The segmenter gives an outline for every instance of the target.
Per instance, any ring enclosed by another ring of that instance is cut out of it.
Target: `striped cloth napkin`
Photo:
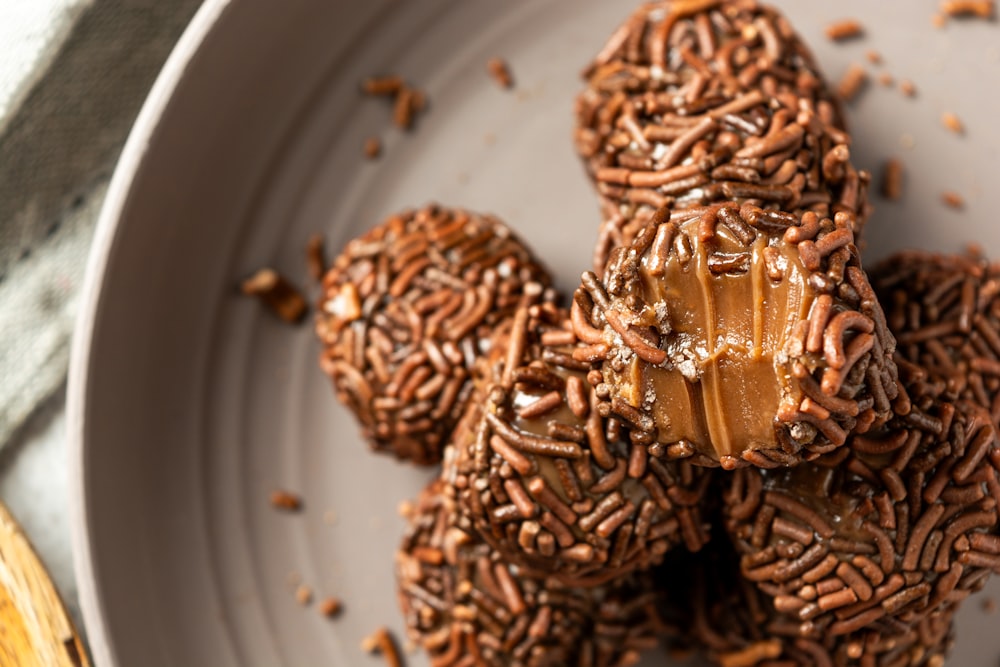
[[[89,243],[110,174],[133,121],[164,60],[199,4],[196,0],[4,0],[0,28],[0,154],[0,314],[0,450],[6,445],[25,423],[64,383],[73,324]]]

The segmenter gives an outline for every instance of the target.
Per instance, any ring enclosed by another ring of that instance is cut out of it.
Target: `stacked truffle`
[[[700,634],[723,664],[933,664],[943,659],[955,605],[996,571],[999,451],[984,372],[994,358],[982,326],[977,344],[968,336],[994,292],[991,282],[978,292],[969,271],[939,259],[908,257],[927,292],[913,305],[911,280],[890,325],[860,261],[856,241],[867,216],[864,175],[849,165],[849,138],[807,54],[781,17],[750,2],[677,2],[646,5],[616,34],[590,71],[589,88],[579,103],[578,147],[604,199],[606,223],[594,258],[606,266],[586,275],[574,302],[576,331],[583,340],[604,350],[597,358],[596,391],[607,411],[639,415],[643,438],[666,447],[687,447],[696,465],[718,465],[733,472],[719,474],[725,535],[710,547],[722,569],[740,567],[725,593],[750,615],[743,624],[701,614]],[[882,282],[907,280],[894,262]],[[897,372],[895,333],[907,344],[898,357],[906,372]],[[980,373],[979,381],[961,382],[970,367]],[[926,324],[954,313],[947,327]]]
[[[559,306],[548,276],[528,250],[497,219],[435,207],[396,216],[349,246],[326,277],[318,333],[325,346],[322,363],[375,448],[422,464],[443,461],[443,472],[416,502],[397,560],[400,599],[412,639],[428,651],[434,665],[627,665],[666,630],[666,618],[691,621],[686,636],[725,667],[818,665],[939,666],[951,642],[954,610],[1000,566],[1000,442],[1000,298],[998,271],[980,259],[907,254],[881,265],[868,280],[857,245],[869,213],[866,174],[854,168],[839,108],[805,47],[782,16],[749,0],[667,0],[643,5],[614,35],[587,71],[587,87],[578,100],[576,144],[601,197],[605,217],[593,261],[568,309]]]

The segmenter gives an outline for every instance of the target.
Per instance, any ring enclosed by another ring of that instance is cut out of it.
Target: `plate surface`
[[[309,327],[288,328],[236,292],[237,281],[263,265],[275,266],[304,285],[303,246],[311,232],[325,232],[332,250],[394,210],[434,200],[500,214],[534,246],[568,289],[587,267],[598,221],[595,198],[571,149],[571,112],[579,71],[634,5],[634,0],[398,1],[208,0],[182,41],[151,96],[121,161],[98,233],[74,356],[70,390],[76,490],[74,505],[78,572],[90,642],[100,665],[381,665],[360,651],[359,640],[383,623],[402,635],[392,576],[392,557],[402,526],[395,509],[432,475],[369,454],[315,364],[318,351]],[[990,213],[999,207],[1000,95],[992,88],[1000,71],[996,24],[966,21],[938,31],[929,23],[933,2],[844,0],[836,3],[777,2],[787,11],[833,81],[874,47],[886,64],[871,71],[914,80],[920,94],[913,100],[874,82],[851,112],[857,162],[872,169],[896,154],[907,164],[906,198],[894,206],[880,201],[868,234],[867,261],[906,246],[954,251],[973,239],[1000,258],[1000,229]],[[396,71],[429,93],[431,107],[410,136],[391,129],[389,108],[357,93],[362,77]],[[962,617],[953,664],[975,667],[997,664],[1000,639],[977,601],[969,602]],[[332,622],[295,602],[297,582],[344,600],[344,614]],[[825,23],[843,17],[859,18],[869,30],[866,39],[836,47],[822,36]],[[485,62],[493,54],[508,58],[517,81],[516,92],[504,92],[486,75]],[[267,496],[276,487],[300,492],[307,505],[299,516],[277,513]],[[372,134],[384,139],[384,156],[373,163],[362,158],[363,141]],[[943,190],[959,190],[967,199],[965,212],[950,211],[938,202]],[[943,111],[959,113],[968,130],[959,138],[940,127]]]

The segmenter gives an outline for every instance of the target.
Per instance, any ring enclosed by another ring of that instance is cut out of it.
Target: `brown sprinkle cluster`
[[[389,75],[378,77],[372,77],[362,82],[362,90],[366,95],[378,97],[385,97],[393,100],[393,116],[394,124],[401,129],[406,130],[411,129],[417,114],[424,111],[427,105],[427,100],[424,92],[411,86],[399,75]]]
[[[353,410],[373,448],[422,464],[439,463],[446,436],[454,427],[471,392],[470,372],[495,327],[507,319],[526,291],[542,297],[550,277],[515,235],[496,218],[433,206],[392,216],[367,234],[349,243],[325,276],[315,330],[324,346],[320,367],[331,376],[341,400]]]
[[[306,302],[300,291],[278,272],[269,268],[263,268],[242,282],[241,291],[246,295],[255,297],[274,314],[285,322],[293,324],[301,322],[308,310]]]

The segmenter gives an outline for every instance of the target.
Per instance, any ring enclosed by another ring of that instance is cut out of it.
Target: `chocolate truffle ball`
[[[490,667],[622,667],[635,664],[644,650],[656,646],[659,629],[655,591],[641,576],[627,577],[610,585],[583,589],[568,587],[556,580],[527,571],[505,560],[477,536],[456,506],[448,486],[439,481],[428,487],[418,499],[396,560],[399,597],[410,638],[426,651],[435,666],[483,665]]]
[[[926,370],[928,379],[944,384],[935,390],[929,387],[920,387],[921,394],[941,393],[951,400],[961,399],[975,403],[991,413],[995,425],[1000,419],[1000,268],[978,254],[942,255],[917,251],[909,251],[894,255],[877,265],[871,273],[873,286],[885,311],[891,329],[897,333],[898,363],[901,375],[916,382],[916,376]]]
[[[484,539],[513,562],[545,572],[574,585],[593,585],[657,563],[671,547],[682,542],[691,550],[698,550],[707,538],[699,507],[709,479],[707,472],[684,461],[692,452],[682,444],[663,446],[644,437],[645,418],[636,411],[613,414],[601,406],[587,377],[595,348],[580,343],[571,330],[567,312],[547,302],[517,310],[507,343],[500,345],[489,370],[491,378],[483,401],[473,401],[454,439],[454,458],[445,458],[444,479],[456,488],[461,508]]]
[[[680,443],[696,452],[695,463],[733,468],[746,465],[768,468],[795,465],[841,447],[854,429],[884,423],[892,413],[892,401],[897,395],[897,371],[891,359],[895,345],[879,304],[860,263],[850,215],[842,212],[829,219],[810,211],[797,215],[736,203],[681,210],[662,207],[629,246],[615,250],[602,280],[588,272],[574,300],[574,326],[579,337],[595,348],[601,371],[597,393],[613,413],[639,413],[642,435],[668,447]]]
[[[677,554],[687,562],[673,564],[685,574],[657,573],[663,583],[663,599],[671,602],[668,614],[689,619],[684,633],[693,647],[702,650],[716,664],[725,667],[941,667],[953,642],[954,605],[931,612],[911,624],[882,620],[859,632],[837,635],[800,636],[797,620],[775,609],[771,600],[752,584],[738,577],[738,557],[724,539],[714,540],[698,555]]]
[[[748,203],[801,217],[808,210],[823,218],[843,213],[852,232],[858,235],[868,214],[867,194],[869,175],[856,169],[850,162],[850,136],[846,133],[837,102],[817,69],[808,50],[781,13],[748,0],[725,2],[672,0],[643,4],[613,35],[586,72],[586,88],[577,99],[576,146],[600,192],[606,223],[595,253],[595,270],[599,273],[610,250],[639,231],[638,224],[670,202],[679,209],[703,207],[718,203]]]
[[[726,526],[741,555],[742,574],[773,599],[776,608],[798,619],[803,631],[836,635],[857,631],[883,619],[911,623],[957,603],[982,586],[992,572],[1000,570],[1000,449],[995,422],[987,409],[993,402],[981,398],[958,373],[971,370],[978,355],[969,340],[972,330],[988,331],[985,305],[994,298],[986,265],[980,261],[909,253],[883,264],[874,280],[893,294],[907,293],[906,303],[897,298],[889,321],[896,337],[907,342],[896,353],[901,370],[900,389],[908,408],[883,426],[854,434],[846,447],[814,463],[779,471],[742,470],[733,476],[725,500]]]
[[[320,364],[333,381],[338,397],[355,415],[373,449],[419,464],[438,463],[446,440],[462,412],[471,390],[469,370],[486,348],[490,332],[509,316],[527,288],[538,291],[549,286],[550,276],[516,235],[498,219],[461,210],[431,206],[395,215],[361,237],[350,241],[324,277],[316,330],[323,347]]]
[[[921,425],[899,422],[876,437],[854,436],[848,448],[826,460],[777,471],[741,470],[734,474],[726,500],[727,527],[741,555],[741,573],[773,600],[774,607],[796,621],[803,636],[839,636],[864,630],[885,619],[911,624],[940,609],[955,604],[982,587],[991,573],[1000,569],[1000,539],[996,507],[1000,496],[1000,477],[992,461],[1000,454],[995,430],[988,415],[971,406],[945,404],[935,413],[921,413]]]

